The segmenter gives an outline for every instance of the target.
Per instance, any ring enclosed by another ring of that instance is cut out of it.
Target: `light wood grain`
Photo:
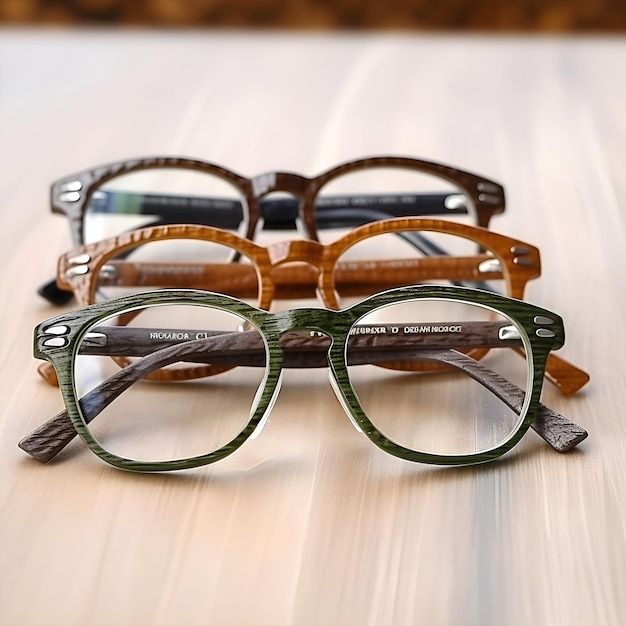
[[[17,31],[0,31],[0,248],[3,260],[0,290],[0,625],[202,624],[305,625],[351,624],[623,624],[626,619],[626,418],[626,332],[626,217],[626,82],[626,42],[622,39],[501,39],[440,37],[125,33]],[[566,399],[547,383],[542,400],[587,429],[591,437],[572,453],[559,456],[530,432],[514,452],[487,467],[449,470],[417,466],[386,456],[354,431],[334,397],[324,371],[288,371],[267,429],[235,455],[207,469],[174,476],[133,475],[107,467],[76,441],[53,464],[42,466],[17,449],[17,440],[62,408],[58,391],[38,379],[31,354],[33,325],[57,312],[34,293],[37,286],[51,277],[58,256],[72,246],[66,222],[48,212],[48,183],[70,172],[122,158],[165,153],[208,158],[249,176],[269,170],[294,170],[312,175],[349,158],[375,154],[406,154],[446,162],[504,183],[507,193],[507,213],[493,218],[493,228],[541,247],[544,274],[527,288],[527,299],[564,315],[568,337],[561,354],[589,371],[593,380],[581,394]]]

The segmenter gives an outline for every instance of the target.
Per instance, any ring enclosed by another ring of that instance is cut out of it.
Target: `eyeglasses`
[[[327,235],[335,230],[389,217],[434,215],[459,217],[466,213],[478,225],[487,227],[492,215],[504,212],[504,192],[502,186],[492,181],[446,165],[411,158],[386,156],[361,159],[345,163],[312,178],[286,172],[271,172],[249,179],[217,165],[198,160],[168,157],[143,158],[118,162],[89,169],[63,178],[51,185],[52,212],[65,214],[69,220],[74,244],[78,246],[141,227],[184,223],[206,225],[237,231],[242,236],[253,240],[259,227],[276,230],[293,229],[298,225],[308,239],[328,241]],[[43,286],[39,293],[53,302],[61,304],[68,300],[68,294],[57,290],[53,281]]]
[[[61,289],[71,289],[82,306],[129,293],[159,287],[202,288],[252,300],[260,308],[269,310],[275,299],[318,297],[327,308],[338,309],[354,296],[370,295],[374,292],[430,280],[445,281],[498,291],[522,300],[526,283],[540,274],[539,250],[529,244],[485,229],[448,221],[411,218],[395,218],[357,227],[329,245],[304,240],[288,241],[262,246],[229,232],[209,227],[184,225],[160,226],[136,230],[73,250],[60,258],[57,281]],[[548,378],[565,393],[577,392],[590,379],[586,372],[552,354],[547,365]],[[432,363],[412,362],[403,365],[402,369],[426,370],[438,369]],[[210,367],[187,367],[188,378],[209,375]],[[54,370],[45,362],[38,370],[47,381],[55,383]],[[475,348],[468,354],[480,359],[488,350]],[[236,263],[228,262],[235,255],[240,260]]]
[[[269,313],[229,296],[194,290],[166,290],[131,295],[53,317],[35,328],[35,356],[50,361],[57,371],[66,409],[20,442],[20,447],[39,460],[51,460],[77,433],[100,458],[119,468],[138,471],[165,471],[202,466],[226,457],[263,429],[279,390],[284,367],[327,367],[332,387],[355,428],[383,450],[402,459],[436,464],[459,465],[487,462],[509,451],[531,426],[558,451],[570,450],[588,435],[583,429],[539,403],[548,352],[564,345],[563,321],[551,311],[502,296],[466,287],[422,285],[388,290],[341,311],[307,308]],[[232,368],[220,375],[199,381],[148,383],[149,374],[185,368],[189,362]],[[373,367],[398,360],[432,362],[446,369],[445,375],[434,377]],[[488,347],[493,349],[484,364],[463,353],[469,347]],[[132,359],[123,370],[112,366],[112,355]],[[508,359],[512,348],[524,349],[527,360]],[[140,326],[119,325],[119,320],[130,314]]]

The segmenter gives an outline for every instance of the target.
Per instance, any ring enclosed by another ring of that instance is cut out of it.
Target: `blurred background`
[[[5,24],[80,25],[102,26],[106,25],[302,29],[368,29],[512,32],[581,33],[620,32],[626,31],[626,0],[327,0],[0,0],[0,22]]]

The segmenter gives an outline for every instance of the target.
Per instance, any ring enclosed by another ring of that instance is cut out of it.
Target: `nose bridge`
[[[251,180],[253,194],[259,201],[269,194],[276,192],[282,192],[292,195],[296,200],[298,217],[309,238],[314,240],[318,240],[316,221],[313,208],[313,199],[315,195],[314,180],[295,173],[287,172],[271,172],[257,176]]]
[[[301,331],[306,330],[313,331],[309,341],[316,343],[320,340],[315,331],[321,332],[330,337],[330,342],[325,350],[323,358],[327,359],[337,334],[343,325],[350,322],[345,317],[346,312],[317,308],[304,308],[288,310],[274,314],[273,319],[281,336],[291,331]],[[336,396],[357,432],[364,433],[345,394],[342,389],[333,364],[329,360],[328,375],[331,386]],[[301,339],[298,341],[300,347],[306,349]]]
[[[327,309],[311,307],[280,311],[273,314],[270,323],[273,327],[272,330],[281,335],[291,331],[298,331],[307,330],[324,332],[330,336],[333,335],[339,312]]]
[[[321,269],[324,255],[324,245],[316,241],[310,240],[295,240],[275,243],[267,247],[268,253],[272,266],[277,266],[282,264],[299,262],[306,263]]]
[[[310,179],[295,173],[287,172],[271,172],[255,176],[251,181],[253,192],[257,198],[275,192],[286,192],[302,198],[306,195],[310,184]]]

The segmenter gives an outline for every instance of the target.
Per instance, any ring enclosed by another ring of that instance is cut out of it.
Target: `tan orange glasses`
[[[199,288],[247,299],[260,308],[269,309],[275,300],[318,297],[327,308],[336,309],[346,306],[352,297],[362,297],[382,290],[425,282],[445,282],[500,292],[518,299],[523,299],[526,282],[540,275],[540,258],[538,249],[524,242],[480,228],[443,220],[396,218],[357,227],[329,245],[307,240],[285,241],[263,246],[224,230],[194,225],[157,226],[141,229],[83,246],[62,256],[59,262],[57,280],[60,288],[73,291],[81,306],[127,294],[161,288]],[[574,393],[589,380],[586,372],[552,354],[545,375],[564,393]],[[212,374],[211,366],[187,368],[184,377],[206,376]],[[53,383],[53,371],[44,364],[42,374]],[[396,363],[395,368],[416,369],[415,363]],[[488,351],[477,349],[469,352],[475,359]],[[434,369],[421,363],[417,369]],[[170,375],[163,371],[153,375]]]

